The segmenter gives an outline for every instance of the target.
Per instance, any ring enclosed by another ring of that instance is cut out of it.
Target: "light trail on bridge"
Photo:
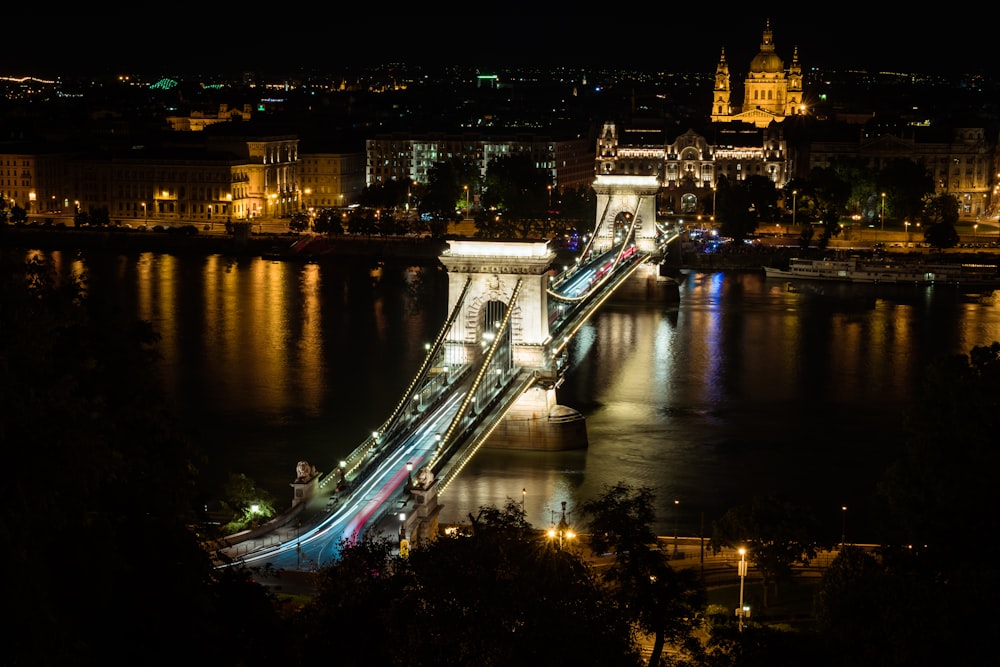
[[[459,461],[458,469],[485,441],[494,424],[512,404],[511,396],[525,392],[534,380],[527,374],[525,383],[507,397],[508,382],[524,368],[496,369],[497,379],[494,386],[490,362],[501,340],[483,335],[483,340],[495,341],[483,358],[450,383],[423,374],[431,367],[430,352],[419,375],[433,391],[413,386],[406,396],[419,395],[432,400],[426,410],[415,405],[410,412],[403,400],[381,434],[377,432],[351,455],[353,479],[341,468],[347,489],[329,490],[332,474],[317,482],[314,495],[305,501],[294,535],[290,535],[287,522],[271,532],[281,540],[276,544],[270,539],[251,539],[217,551],[227,565],[238,563],[282,569],[300,569],[303,560],[318,567],[336,560],[343,542],[357,541],[366,531],[383,526],[383,520],[406,507],[413,471],[427,465],[434,472],[440,464],[448,470],[438,489],[442,494],[449,476],[454,475],[453,460]],[[553,297],[564,300],[569,307],[558,320],[545,343],[548,363],[559,354],[581,325],[649,255],[638,252],[636,246],[623,243],[600,253],[587,262],[564,272],[547,291]],[[520,278],[509,300],[515,303],[521,283]],[[512,308],[504,316],[504,328],[509,325]],[[460,313],[461,300],[455,307],[451,321]],[[441,340],[450,326],[450,321],[442,328]],[[302,517],[308,524],[302,533]],[[463,291],[463,300],[468,290],[468,281]],[[476,398],[482,399],[477,409]]]
[[[221,550],[231,555],[235,562],[255,566],[269,565],[278,569],[297,569],[303,559],[315,562],[318,567],[335,559],[344,540],[353,541],[381,520],[387,504],[402,494],[410,480],[411,471],[407,469],[407,462],[416,471],[436,454],[439,433],[451,423],[467,393],[466,388],[453,392],[399,444],[383,443],[389,453],[357,486],[331,498],[338,503],[325,519],[291,539],[274,546],[265,546],[236,558],[233,548]],[[320,498],[313,501],[321,504],[324,500]]]

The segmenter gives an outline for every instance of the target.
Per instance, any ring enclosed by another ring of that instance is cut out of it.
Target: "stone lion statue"
[[[315,467],[311,465],[308,461],[302,460],[297,463],[296,468],[296,477],[295,482],[300,483],[308,482],[310,480],[315,476]]]
[[[422,466],[417,473],[417,483],[420,488],[428,488],[433,483],[434,477],[433,472],[426,466]]]

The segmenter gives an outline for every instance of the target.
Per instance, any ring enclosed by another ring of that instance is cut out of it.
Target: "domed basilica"
[[[716,70],[711,120],[715,122],[744,122],[761,128],[766,127],[773,121],[781,122],[788,116],[806,113],[803,103],[803,79],[796,46],[787,73],[783,62],[776,52],[769,20],[764,29],[759,53],[752,59],[743,87],[744,97],[742,106],[732,105],[733,89],[724,47]]]

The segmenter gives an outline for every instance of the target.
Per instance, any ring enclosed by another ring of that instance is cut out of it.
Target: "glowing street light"
[[[575,532],[572,530],[566,517],[566,501],[561,501],[562,509],[560,521],[557,525],[549,528],[547,534],[550,539],[558,539],[557,545],[561,550],[564,545],[564,541],[575,539]]]
[[[845,544],[846,526],[847,505],[843,505],[841,508],[842,512],[842,528],[841,541],[840,543],[842,549]]]
[[[885,203],[886,193],[882,191],[881,196],[881,236],[884,236],[885,208]]]
[[[794,229],[796,225],[796,206],[797,190],[793,190],[793,221],[792,219],[793,225]]]
[[[738,567],[738,571],[740,578],[739,605],[735,612],[739,620],[739,631],[742,632],[744,624],[744,618],[750,616],[750,610],[748,605],[744,605],[744,582],[747,572],[746,549],[742,547],[738,550],[741,558]]]
[[[675,499],[674,502],[675,509],[674,514],[674,529],[674,540],[673,551],[675,558],[678,553],[678,526],[679,504],[680,503],[679,499]]]

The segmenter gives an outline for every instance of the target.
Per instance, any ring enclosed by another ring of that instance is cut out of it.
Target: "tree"
[[[574,550],[553,548],[525,520],[519,504],[509,500],[503,508],[483,507],[474,518],[471,533],[438,536],[431,542],[415,545],[406,559],[395,555],[396,545],[376,537],[343,543],[335,564],[318,572],[321,593],[299,616],[303,625],[303,665],[336,654],[338,665],[394,665],[433,664],[498,666],[516,664],[579,664],[638,665],[638,656],[629,624],[601,586],[592,569]],[[389,641],[359,642],[373,625],[382,629]]]
[[[842,182],[849,184],[849,191],[845,207],[846,211],[860,214],[865,220],[870,221],[874,218],[875,213],[874,209],[868,208],[868,203],[875,200],[878,191],[875,182],[875,174],[862,158],[848,157],[832,161],[830,167]],[[817,184],[817,188],[822,188],[822,184]]]
[[[717,183],[716,201],[717,209],[716,222],[720,224],[720,231],[723,236],[729,237],[740,242],[757,228],[757,219],[752,209],[752,201],[746,188],[740,185],[731,185],[726,177],[721,177]]]
[[[996,406],[1000,404],[1000,342],[973,347],[969,353],[939,359],[929,364],[917,399],[905,415],[907,438],[896,460],[889,468],[878,488],[889,515],[885,524],[892,529],[885,542],[906,545],[919,545],[950,569],[971,561],[984,565],[993,561],[1000,542],[994,529],[996,521],[993,506],[993,472],[1000,463],[1000,452],[996,447],[996,436],[1000,429]],[[954,540],[955,535],[974,536],[979,548],[971,551],[963,540]]]
[[[832,211],[839,217],[844,213],[851,194],[851,187],[850,182],[844,179],[835,167],[817,167],[810,171],[809,178],[812,194],[816,201],[819,211]]]
[[[0,262],[0,354],[5,372],[0,373],[0,401],[4,406],[0,443],[10,459],[1,483],[5,502],[0,504],[6,571],[11,572],[6,590],[8,631],[19,639],[7,648],[11,664],[92,664],[114,658],[132,664],[167,665],[190,660],[190,641],[199,644],[206,662],[239,662],[247,657],[243,647],[222,646],[216,639],[231,629],[212,563],[191,529],[198,454],[167,409],[158,372],[157,335],[148,322],[131,320],[111,305],[89,300],[83,280],[56,280],[49,266],[11,251],[1,251]],[[277,634],[259,638],[254,658],[278,657],[264,645]],[[241,621],[266,625],[266,620],[249,616]],[[45,493],[39,493],[39,479],[44,480]]]
[[[224,499],[222,503],[223,507],[232,512],[232,520],[222,529],[225,533],[230,534],[241,531],[272,518],[276,515],[275,502],[274,496],[267,491],[256,486],[253,480],[241,473],[231,473],[224,487]]]
[[[436,163],[428,171],[428,183],[424,190],[420,203],[420,211],[430,213],[437,219],[448,221],[458,219],[457,209],[459,200],[465,200],[467,192],[476,191],[479,181],[477,167],[458,158]]]
[[[877,187],[887,195],[887,211],[895,216],[897,220],[904,219],[912,220],[918,217],[924,207],[923,202],[925,198],[935,192],[934,181],[927,169],[908,159],[899,158],[891,160],[877,175]]]
[[[596,222],[596,207],[597,203],[596,194],[592,187],[569,188],[560,192],[560,215],[559,222],[565,228],[574,228],[581,231],[592,229]]]
[[[324,208],[317,213],[313,223],[313,228],[315,232],[319,234],[340,235],[344,232],[339,211],[329,208]]]
[[[959,203],[957,198],[949,193],[935,196],[929,196],[924,199],[924,204],[920,217],[924,230],[924,237],[926,242],[939,249],[953,247],[958,244],[959,238],[956,227],[959,217]]]
[[[702,612],[707,604],[707,594],[693,569],[675,570],[669,565],[667,556],[659,546],[651,526],[655,516],[653,491],[647,487],[634,488],[621,480],[615,486],[607,487],[599,498],[584,502],[582,508],[590,534],[590,548],[596,553],[613,552],[614,561],[604,574],[625,613],[647,632],[655,636],[649,665],[657,665],[666,641],[692,654],[700,652],[700,645],[694,634]]]
[[[296,233],[300,233],[309,229],[310,223],[310,218],[307,212],[295,212],[289,221],[289,230]]]
[[[746,191],[748,200],[757,220],[766,219],[774,219],[778,198],[778,192],[773,181],[765,176],[752,175],[739,183]],[[752,229],[744,231],[744,238],[747,233],[754,231]]]
[[[484,182],[483,205],[487,210],[499,210],[520,238],[543,237],[548,233],[548,204],[552,182],[548,172],[536,166],[530,154],[525,152],[493,159],[488,165]]]
[[[888,636],[896,633],[887,628],[887,622],[898,615],[896,594],[889,591],[888,574],[874,554],[865,551],[859,547],[849,545],[842,548],[825,572],[816,599],[816,613],[818,624],[832,653],[838,655],[841,664],[887,664],[881,661],[873,662],[873,653],[888,643]]]
[[[28,217],[26,209],[16,204],[10,209],[9,219],[12,224],[24,224],[27,220]]]
[[[396,545],[387,538],[373,534],[365,534],[358,539],[343,539],[332,564],[317,571],[315,575],[317,594],[295,619],[298,640],[299,664],[315,664],[334,655],[339,665],[394,664],[393,656],[406,650],[407,630],[390,626],[390,609],[405,592],[398,587],[404,579],[395,580],[393,576],[403,564],[395,553]],[[363,641],[373,627],[380,627],[385,634],[385,641]]]
[[[809,510],[786,500],[775,494],[754,497],[749,505],[732,508],[726,512],[720,520],[713,522],[710,546],[716,553],[724,547],[734,548],[745,545],[752,564],[761,574],[763,581],[763,605],[767,607],[769,591],[773,589],[776,596],[778,584],[790,576],[792,565],[797,563],[806,564],[815,557],[820,545],[813,536],[819,533],[817,521]]]
[[[89,220],[90,224],[96,226],[107,227],[110,223],[110,215],[107,207],[98,207],[90,209]]]

